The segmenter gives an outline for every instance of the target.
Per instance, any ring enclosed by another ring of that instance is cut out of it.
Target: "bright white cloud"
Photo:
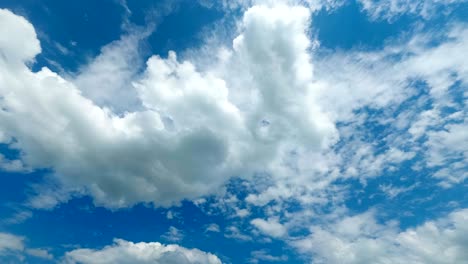
[[[141,65],[143,64],[142,57],[140,53],[140,42],[148,34],[145,32],[135,32],[128,35],[124,36],[119,40],[111,43],[105,46],[101,49],[101,54],[92,60],[90,64],[83,66],[77,76],[71,77],[73,83],[82,91],[84,96],[90,99],[96,104],[102,107],[107,107],[118,113],[122,113],[139,108],[140,104],[137,92],[132,88],[132,82],[136,77]]]
[[[102,264],[112,263],[119,264],[141,264],[145,263],[166,264],[221,264],[219,258],[212,254],[201,251],[197,249],[189,249],[175,245],[165,245],[155,242],[143,243],[145,242],[135,243],[119,239],[115,239],[113,245],[107,246],[100,250],[90,249],[77,249],[66,253],[64,259],[64,263]]]
[[[314,98],[316,91],[311,84],[313,68],[308,53],[310,42],[307,35],[310,11],[302,7],[281,6],[277,7],[255,6],[246,11],[240,27],[241,34],[235,39],[228,59],[219,68],[243,71],[222,73],[208,70],[201,72],[189,61],[179,61],[172,51],[167,59],[154,56],[148,60],[145,74],[132,82],[144,109],[119,115],[84,96],[82,92],[105,106],[108,99],[95,94],[96,84],[105,83],[110,73],[100,64],[127,52],[125,41],[105,48],[102,54],[72,84],[47,68],[32,73],[23,61],[32,60],[39,51],[33,27],[23,19],[7,11],[0,13],[12,23],[18,23],[27,29],[24,38],[31,39],[21,43],[34,52],[1,60],[0,93],[1,97],[0,128],[4,135],[3,141],[22,151],[22,163],[33,168],[52,168],[62,189],[91,194],[97,204],[113,207],[124,207],[140,202],[147,202],[167,206],[184,199],[192,199],[212,192],[233,175],[248,175],[256,171],[266,171],[279,175],[283,174],[284,160],[294,151],[303,154],[316,151],[334,141],[335,133],[334,125],[321,110]],[[13,54],[16,47],[3,40],[1,49]],[[41,196],[49,207],[54,204],[54,195]],[[129,62],[124,58],[116,62],[114,66],[125,65]],[[237,82],[232,82],[234,74],[242,74]],[[103,88],[106,96],[114,93]],[[123,74],[126,81],[131,75]],[[40,206],[44,202],[32,203]]]
[[[385,224],[380,224],[376,222],[374,214],[370,212],[355,216],[342,218],[333,223],[322,226],[312,226],[310,230],[312,234],[308,237],[292,242],[301,252],[312,255],[314,263],[339,263],[343,264],[350,263],[400,263],[421,264],[425,263],[440,264],[450,263],[457,264],[466,263],[468,256],[465,249],[468,245],[466,238],[468,234],[468,209],[452,212],[447,217],[434,221],[429,221],[419,226],[403,231],[399,231],[396,223],[392,222]]]
[[[286,227],[280,223],[277,219],[270,219],[266,220],[257,218],[251,221],[252,226],[253,225],[264,234],[273,237],[278,238],[283,236],[286,235],[287,231]]]
[[[0,9],[0,22],[3,26],[0,30],[0,54],[3,61],[7,61],[10,67],[19,67],[25,62],[31,61],[41,49],[36,33],[33,27],[25,18],[17,16],[8,10]],[[15,32],[15,34],[11,34],[11,32]]]

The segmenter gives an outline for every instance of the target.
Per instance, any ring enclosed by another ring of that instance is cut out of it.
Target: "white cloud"
[[[50,254],[47,250],[43,249],[27,249],[26,252],[28,255],[33,256],[39,258],[51,260],[54,258],[52,254]]]
[[[139,32],[137,31],[124,36],[119,40],[113,42],[105,46],[101,49],[101,53],[88,64],[82,67],[77,75],[71,77],[72,81],[82,92],[84,96],[88,98],[101,107],[107,107],[120,114],[126,111],[131,111],[139,108],[141,104],[139,100],[137,92],[132,88],[132,82],[143,64],[142,58],[140,43],[146,36],[147,32]]]
[[[41,48],[35,31],[32,25],[27,20],[22,17],[17,16],[8,10],[0,9],[0,22],[3,26],[0,30],[0,56],[3,62],[1,67],[5,67],[3,63],[7,62],[10,67],[20,67],[24,62],[28,62],[32,60],[36,54],[40,52]],[[11,34],[11,32],[15,32],[15,34]]]
[[[246,217],[250,215],[250,211],[247,209],[237,209],[236,212],[236,216],[241,217],[239,218],[243,218]]]
[[[206,228],[205,232],[214,232],[218,233],[220,232],[220,228],[219,225],[212,223],[213,224],[209,224]]]
[[[387,185],[383,184],[381,185],[379,185],[379,189],[383,192],[391,199],[393,199],[399,195],[403,193],[409,192],[416,188],[418,185],[419,184],[414,184],[410,186],[404,187],[400,187],[392,186],[391,184]]]
[[[96,78],[102,81],[109,77],[109,72],[100,66],[102,61],[109,63],[107,57],[118,58],[118,54],[127,52],[125,40],[104,48],[102,53],[73,84],[46,68],[33,73],[22,62],[33,59],[39,51],[33,27],[22,18],[5,11],[0,14],[8,18],[10,23],[22,24],[27,30],[24,38],[28,38],[31,52],[0,61],[1,129],[4,141],[14,148],[21,150],[23,164],[32,168],[51,168],[62,191],[72,190],[78,194],[91,194],[96,204],[112,207],[125,207],[140,202],[169,206],[183,199],[193,199],[213,192],[233,175],[248,175],[258,171],[267,171],[273,174],[291,173],[285,167],[284,159],[289,158],[291,151],[300,149],[302,155],[329,145],[336,137],[333,123],[321,111],[314,98],[316,91],[311,85],[312,71],[308,50],[310,44],[307,34],[310,12],[307,8],[283,6],[277,7],[256,6],[247,10],[240,25],[240,34],[235,40],[228,59],[215,69],[201,72],[189,61],[179,61],[172,51],[167,59],[154,56],[148,60],[145,74],[132,81],[143,106],[142,110],[118,115],[104,106],[113,92],[103,88],[106,98],[91,94],[96,92]],[[71,195],[42,195],[42,200],[32,204],[52,206]],[[13,54],[15,47],[4,40],[0,48]],[[117,81],[123,85],[132,76],[124,74],[125,79]],[[235,74],[240,74],[238,83],[233,80]],[[233,70],[220,73],[217,68]]]
[[[4,171],[13,172],[26,172],[31,170],[27,168],[26,168],[22,161],[17,159],[11,160],[7,159],[4,155],[0,154],[0,169]]]
[[[7,233],[0,233],[0,260],[2,256],[16,256],[19,260],[23,260],[26,255],[32,256],[38,258],[49,259],[49,260],[53,259],[53,255],[48,252],[47,250],[38,248],[27,248],[25,244],[25,238],[23,237]]]
[[[180,230],[173,226],[170,226],[168,231],[163,235],[161,237],[166,240],[169,241],[173,242],[177,242],[181,241],[184,237],[183,231]]]
[[[31,211],[27,210],[21,210],[17,212],[10,217],[4,219],[3,222],[7,223],[8,224],[17,224],[22,223],[27,220],[31,218],[33,215],[33,213]]]
[[[197,249],[189,249],[175,245],[165,245],[155,242],[143,243],[145,242],[135,243],[119,239],[115,239],[113,245],[107,246],[100,250],[90,249],[77,249],[66,253],[64,259],[64,263],[103,264],[109,263],[122,264],[158,263],[165,264],[221,264],[219,258],[212,254],[201,251]]]
[[[423,18],[427,19],[440,12],[448,13],[454,9],[457,4],[463,3],[467,0],[425,0],[421,1],[401,0],[380,0],[376,1],[370,0],[359,0],[362,6],[363,10],[367,11],[372,19],[387,19],[392,20],[396,17],[406,14],[411,14],[423,17]]]
[[[468,133],[465,131],[468,131],[467,118],[465,117],[464,123],[449,124],[445,125],[443,130],[427,132],[429,138],[426,143],[429,150],[427,157],[428,166],[439,168],[433,176],[442,180],[441,184],[446,187],[450,187],[454,184],[458,184],[468,179]]]
[[[234,226],[230,226],[225,229],[224,236],[227,238],[231,238],[243,241],[250,241],[253,239],[248,235],[244,234],[238,227]]]
[[[322,8],[326,8],[328,9],[335,8],[343,4],[343,0],[198,0],[199,3],[208,8],[221,8],[226,11],[239,10],[245,10],[253,6],[258,5],[262,5],[273,6],[281,4],[294,5],[300,5],[304,6],[308,8],[312,11],[318,10]]]
[[[452,168],[437,173],[438,177],[444,185],[463,182],[467,175],[456,169],[464,158],[463,143],[467,140],[459,133],[451,130],[462,125],[455,125],[466,119],[466,108],[455,101],[461,99],[466,105],[466,98],[458,98],[452,92],[462,89],[468,85],[468,64],[457,55],[467,53],[468,45],[466,26],[462,24],[453,24],[443,33],[432,35],[421,33],[415,35],[408,41],[390,44],[382,50],[373,52],[353,51],[346,53],[338,52],[315,59],[317,81],[326,88],[321,96],[324,108],[335,120],[343,124],[340,128],[340,135],[345,147],[336,150],[334,158],[336,162],[329,165],[343,169],[343,175],[363,178],[381,176],[383,170],[394,170],[398,164],[410,160],[419,155],[425,157],[421,162],[428,168],[443,166]],[[448,134],[459,135],[457,147],[442,139]],[[369,130],[369,124],[375,124],[383,127],[387,126],[380,136]],[[443,114],[443,108],[452,108],[458,112],[452,114]],[[406,100],[415,96],[419,97],[408,106],[403,106]],[[428,93],[420,96],[427,87]],[[441,40],[436,44],[431,44],[435,40]],[[376,148],[384,144],[385,148]],[[365,133],[371,133],[371,138]],[[371,112],[364,109],[371,108]],[[443,126],[445,131],[440,131]]]
[[[278,238],[282,237],[287,234],[287,230],[285,226],[280,223],[277,219],[267,219],[267,220],[256,218],[251,221],[252,226],[253,225],[264,234],[273,237]]]
[[[468,241],[464,238],[468,235],[468,210],[462,210],[451,213],[447,217],[434,221],[428,221],[419,226],[402,231],[398,230],[396,223],[391,222],[384,225],[376,222],[374,215],[370,212],[355,216],[342,218],[331,224],[320,226],[312,226],[310,230],[312,234],[308,237],[292,242],[301,252],[312,255],[314,263],[339,263],[343,264],[350,263],[404,263],[419,264],[426,263],[439,264],[450,263],[457,264],[466,263],[468,256],[465,249],[468,245]]]
[[[17,252],[19,252],[23,251],[25,247],[24,244],[24,239],[21,237],[14,235],[6,233],[0,233],[0,256]]]

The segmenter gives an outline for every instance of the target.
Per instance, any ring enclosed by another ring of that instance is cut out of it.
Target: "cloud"
[[[276,256],[269,254],[268,253],[266,250],[259,250],[255,251],[252,251],[251,253],[251,257],[249,261],[251,263],[255,263],[274,262],[284,262],[288,260],[288,258],[286,255]]]
[[[385,19],[392,20],[396,17],[408,14],[420,16],[425,19],[428,19],[435,15],[443,10],[445,12],[451,11],[456,8],[457,4],[465,3],[467,0],[451,0],[447,1],[431,0],[416,1],[402,0],[381,0],[377,1],[367,0],[359,0],[362,6],[362,9],[368,12],[371,18],[376,19]]]
[[[246,241],[251,241],[252,239],[253,238],[248,235],[244,234],[238,227],[234,226],[230,226],[225,229],[224,236],[227,238],[232,238],[237,240]]]
[[[0,233],[0,261],[3,256],[12,256],[16,257],[20,260],[24,259],[26,255],[32,256],[37,258],[48,259],[50,260],[53,259],[53,255],[48,252],[47,250],[38,248],[27,248],[25,244],[25,238],[23,237],[7,233]]]
[[[374,214],[370,212],[340,219],[330,224],[321,226],[312,226],[310,230],[312,234],[305,238],[292,242],[301,252],[312,255],[314,263],[374,263],[432,263],[436,264],[451,263],[465,263],[468,258],[465,249],[468,245],[466,238],[468,230],[468,209],[451,212],[448,216],[434,221],[427,221],[419,226],[402,231],[398,230],[396,223],[379,224],[376,220]]]
[[[178,242],[182,240],[183,240],[184,236],[183,231],[182,231],[178,229],[173,226],[170,226],[168,231],[163,235],[161,237],[166,240],[169,241],[174,242]]]
[[[25,18],[17,16],[8,10],[0,9],[0,23],[4,25],[0,31],[0,53],[2,60],[7,62],[12,67],[17,67],[26,62],[30,62],[41,50],[40,44],[35,31],[33,27]],[[15,32],[15,34],[11,34],[11,32]]]
[[[445,125],[443,130],[433,131],[428,132],[429,139],[426,143],[429,149],[428,156],[428,167],[435,167],[438,169],[434,176],[434,177],[442,180],[441,184],[446,187],[461,183],[468,179],[468,136],[466,131],[468,131],[467,118],[466,116],[462,123],[449,124]]]
[[[23,251],[25,246],[24,245],[23,240],[25,240],[21,237],[6,233],[0,233],[0,255],[5,255],[14,252],[18,252]]]
[[[271,219],[265,220],[257,218],[251,221],[252,226],[253,225],[264,234],[273,237],[278,238],[283,236],[287,234],[287,229],[280,223],[275,219]]]
[[[26,168],[22,161],[17,159],[12,160],[5,158],[5,156],[1,154],[0,155],[0,169],[4,171],[13,172],[27,172],[31,170],[27,168]]]
[[[21,161],[30,168],[47,168],[52,170],[59,190],[63,195],[40,195],[43,201],[34,204],[51,206],[69,197],[68,191],[93,196],[96,204],[114,208],[130,206],[140,202],[153,203],[159,206],[170,206],[184,199],[193,199],[213,192],[233,175],[250,175],[258,171],[267,171],[275,175],[282,175],[285,161],[293,150],[302,155],[317,151],[333,142],[336,135],[334,125],[320,109],[314,98],[315,90],[310,84],[313,69],[308,52],[310,44],[307,34],[310,12],[307,8],[283,6],[278,7],[256,6],[246,11],[240,26],[240,34],[233,42],[227,61],[222,61],[217,69],[200,71],[189,61],[179,61],[175,53],[171,51],[167,59],[155,55],[148,60],[145,72],[132,82],[143,108],[137,111],[118,114],[104,106],[107,99],[89,93],[102,92],[108,97],[115,94],[105,88],[101,91],[94,85],[109,77],[109,72],[100,66],[102,61],[109,63],[108,57],[117,58],[127,52],[125,38],[103,49],[103,53],[87,68],[80,78],[88,77],[70,82],[46,68],[34,73],[23,62],[30,60],[40,51],[32,26],[22,18],[7,11],[1,13],[4,17],[27,28],[25,38],[32,40],[21,42],[34,52],[2,60],[0,87],[0,128],[4,135],[3,140],[13,148],[21,150]],[[18,52],[5,40],[0,48],[13,54]],[[131,75],[124,74],[125,80],[115,79],[126,83]],[[232,78],[241,73],[237,81]],[[115,66],[121,65],[119,58]],[[218,68],[227,69],[221,73]]]
[[[39,258],[51,260],[54,258],[52,254],[50,254],[47,250],[41,249],[27,249],[26,252],[28,255],[33,256]]]
[[[211,224],[210,224],[206,227],[205,232],[213,232],[218,233],[220,232],[220,228],[219,225],[218,225],[214,223],[213,223]]]
[[[118,113],[123,113],[126,111],[131,111],[139,108],[141,104],[139,100],[138,95],[132,86],[132,82],[143,65],[140,43],[149,33],[142,31],[135,30],[127,35],[122,36],[120,40],[115,41],[103,47],[100,54],[89,63],[81,68],[76,76],[71,76],[72,81],[82,92],[84,96],[90,99],[96,104],[102,107],[107,107]]]
[[[132,263],[138,263],[185,264],[221,264],[219,258],[210,253],[206,253],[197,249],[188,249],[175,245],[165,245],[155,242],[143,243],[145,242],[135,243],[119,239],[115,239],[114,244],[107,246],[100,250],[90,249],[77,249],[66,253],[64,259],[64,263],[102,264],[111,263],[121,264]]]

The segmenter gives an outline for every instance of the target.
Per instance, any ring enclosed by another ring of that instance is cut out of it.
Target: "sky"
[[[126,264],[131,263],[191,264],[272,263],[355,264],[367,263],[452,264],[468,263],[468,49],[468,2],[464,0],[348,0],[47,0],[0,0],[0,263]]]

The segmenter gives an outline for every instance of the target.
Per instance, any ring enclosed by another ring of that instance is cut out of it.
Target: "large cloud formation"
[[[145,242],[135,243],[119,239],[115,239],[114,244],[107,246],[100,250],[88,249],[77,249],[66,253],[64,259],[64,263],[73,264],[73,263],[92,264],[108,264],[112,263],[119,264],[143,264],[147,263],[162,264],[221,264],[219,258],[212,254],[203,252],[197,249],[188,249],[175,245],[165,245],[155,242],[143,243]]]
[[[189,61],[179,62],[174,51],[166,58],[154,56],[148,60],[145,73],[134,81],[134,87],[142,103],[142,110],[135,112],[125,112],[119,115],[83,96],[79,86],[91,82],[71,82],[46,68],[34,73],[27,66],[41,50],[33,27],[25,19],[5,10],[0,11],[0,20],[18,33],[12,36],[1,31],[0,49],[3,55],[0,59],[0,140],[21,151],[21,162],[28,168],[51,168],[62,188],[77,190],[93,196],[97,204],[113,207],[124,207],[140,202],[149,202],[165,206],[210,193],[234,175],[248,175],[256,171],[279,172],[293,152],[299,154],[317,150],[330,143],[334,136],[334,125],[321,111],[314,99],[315,91],[311,83],[313,70],[308,53],[310,43],[307,33],[310,12],[307,8],[283,6],[278,7],[256,6],[246,11],[240,27],[241,33],[234,41],[222,65],[231,65],[242,74],[236,84],[209,70],[201,72]],[[48,201],[47,206],[53,205],[53,201]]]

